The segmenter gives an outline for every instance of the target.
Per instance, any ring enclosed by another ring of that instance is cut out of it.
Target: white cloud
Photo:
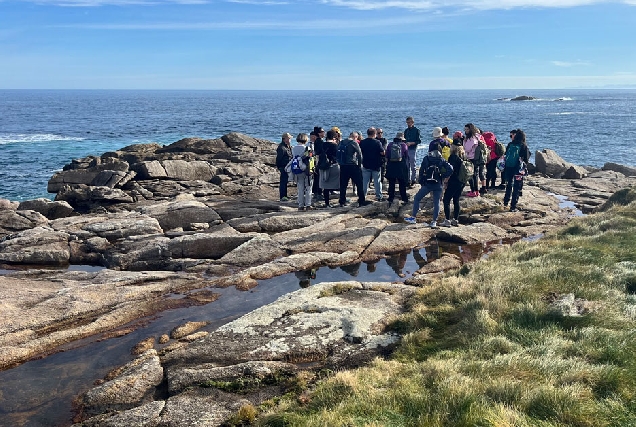
[[[552,64],[559,67],[570,67],[587,66],[592,65],[589,63],[591,62],[578,60],[573,62],[563,61],[551,61]]]

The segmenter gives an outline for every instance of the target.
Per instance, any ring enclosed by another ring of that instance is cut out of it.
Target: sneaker
[[[479,194],[482,196],[487,193],[487,189],[484,187],[483,187],[479,190]]]
[[[468,197],[475,197],[479,194],[476,192],[472,191],[468,193],[465,195]]]
[[[404,218],[404,221],[407,223],[412,224],[416,224],[416,218],[411,216],[412,217],[408,217]]]
[[[452,226],[458,227],[459,225],[458,221],[455,219],[453,219],[450,221]]]
[[[514,212],[512,213],[517,212],[519,211],[515,208],[512,208],[511,207],[510,212]]]
[[[437,223],[436,221],[432,221],[429,225],[430,228],[437,228]]]
[[[451,221],[447,219],[446,219],[440,223],[439,224],[440,227],[450,227],[451,225]]]
[[[284,198],[283,196],[280,200],[281,202],[285,202],[289,201],[289,199],[286,195]]]
[[[303,206],[304,207],[300,207],[299,206],[298,211],[305,211],[305,207]]]

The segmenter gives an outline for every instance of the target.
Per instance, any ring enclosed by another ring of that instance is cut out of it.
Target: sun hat
[[[440,127],[435,127],[433,130],[432,134],[433,138],[439,138],[443,136],[442,128]]]
[[[398,132],[396,135],[395,139],[403,140],[403,141],[405,140],[404,133],[402,132]]]
[[[282,137],[282,138],[286,138],[293,139],[293,135],[291,135],[291,134],[287,132],[283,134]]]

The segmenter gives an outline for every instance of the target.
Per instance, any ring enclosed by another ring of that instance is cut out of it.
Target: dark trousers
[[[321,194],[321,190],[319,187],[319,170],[317,167],[314,174],[314,177],[312,187],[312,193],[316,196],[320,195]]]
[[[287,185],[289,177],[287,172],[286,172],[284,168],[279,169],[280,173],[279,194],[279,198],[287,197]]]
[[[465,185],[459,181],[454,179],[450,180],[446,189],[443,196],[443,203],[445,218],[451,220],[450,211],[450,205],[451,199],[453,202],[453,219],[458,220],[460,212],[460,205],[459,200]]]
[[[361,167],[357,165],[340,165],[340,190],[339,203],[342,205],[346,203],[346,190],[350,179],[356,189],[357,188],[358,201],[360,205],[365,202],[365,192],[363,189],[363,184]]]
[[[486,187],[489,188],[495,188],[497,176],[497,163],[498,159],[494,159],[487,163],[486,168]]]
[[[519,179],[517,179],[518,168],[516,167],[514,168],[506,168],[504,171],[506,183],[506,188],[504,198],[504,205],[507,205],[510,201],[510,210],[515,209],[519,199],[523,186],[523,176]]]
[[[407,184],[406,180],[402,179],[394,178],[388,178],[388,200],[389,204],[393,202],[395,194],[395,190],[396,180],[398,183],[400,196],[402,201],[405,202],[409,199],[406,190]]]

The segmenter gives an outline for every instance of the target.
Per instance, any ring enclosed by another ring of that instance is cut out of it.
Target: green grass
[[[354,370],[340,372],[318,382],[303,393],[303,399],[284,398],[273,408],[261,413],[255,424],[266,426],[636,426],[636,203],[631,193],[619,194],[606,211],[574,220],[565,228],[536,242],[521,242],[498,251],[485,260],[479,261],[467,271],[450,273],[424,288],[408,304],[408,310],[390,325],[405,336],[390,360],[376,359],[371,365]],[[565,315],[553,302],[570,293],[578,300],[579,315]]]

